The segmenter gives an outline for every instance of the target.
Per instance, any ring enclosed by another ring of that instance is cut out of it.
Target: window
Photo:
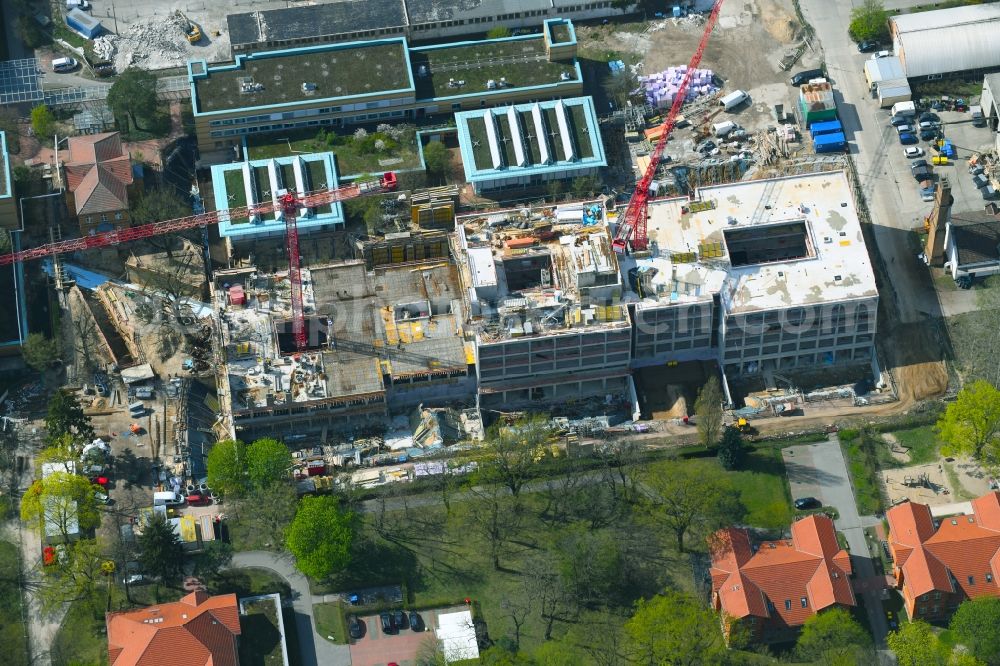
[[[986,573],[985,576],[986,582],[989,583],[993,581],[993,577],[991,573]]]
[[[791,610],[791,601],[790,599],[786,599],[784,603],[785,605],[785,610]]]
[[[807,597],[801,597],[801,607],[803,608],[807,608],[808,606],[808,601]]]
[[[116,212],[114,215],[114,220],[119,221],[123,219],[123,214],[120,212]]]
[[[970,575],[968,577],[968,583],[970,586],[975,584],[974,576]]]
[[[108,219],[107,214],[103,213],[101,215],[101,222],[104,223],[108,222]]]

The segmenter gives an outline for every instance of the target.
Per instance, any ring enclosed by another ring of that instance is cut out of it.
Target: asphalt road
[[[878,592],[884,585],[884,578],[877,576],[863,530],[880,522],[875,516],[859,516],[853,493],[847,466],[839,440],[834,433],[826,442],[790,447],[782,451],[793,498],[815,497],[825,506],[831,506],[837,509],[839,517],[835,522],[836,529],[845,535],[850,549],[856,595],[860,587],[866,611],[878,646],[884,649],[886,632],[888,631]]]
[[[289,556],[265,551],[249,551],[235,553],[231,564],[232,568],[260,568],[275,572],[288,582],[292,591],[292,606],[299,640],[302,666],[351,666],[350,647],[332,643],[316,633],[313,612],[313,599],[306,577],[295,568],[293,559]]]

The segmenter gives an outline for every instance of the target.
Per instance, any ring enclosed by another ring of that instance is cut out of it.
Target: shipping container
[[[749,94],[741,90],[737,90],[720,98],[719,103],[726,111],[728,111],[742,104],[749,99]]]
[[[847,146],[846,138],[843,132],[834,133],[817,136],[814,141],[814,145],[816,153],[831,152],[836,152],[846,150]]]
[[[914,101],[905,101],[903,102],[898,102],[891,107],[891,112],[893,117],[901,116],[905,117],[916,116],[916,109]]]
[[[809,127],[810,135],[815,138],[820,135],[835,133],[843,133],[843,128],[841,122],[838,120],[831,120],[814,123]]]

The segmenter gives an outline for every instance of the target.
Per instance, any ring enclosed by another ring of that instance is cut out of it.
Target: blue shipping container
[[[65,20],[68,26],[83,36],[89,39],[93,39],[100,35],[103,31],[103,27],[99,20],[88,14],[78,9],[72,9],[66,13]]]
[[[814,145],[816,153],[844,151],[847,147],[846,137],[842,132],[834,133],[817,136],[814,141]]]
[[[843,132],[842,123],[838,120],[829,120],[831,121],[826,121],[814,123],[809,127],[810,134],[814,137],[825,134]]]

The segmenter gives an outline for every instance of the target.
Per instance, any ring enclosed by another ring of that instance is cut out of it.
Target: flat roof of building
[[[536,34],[501,39],[463,42],[411,48],[410,55],[418,99],[445,98],[463,95],[501,92],[504,87],[527,88],[553,84],[569,80],[580,80],[580,73],[575,61],[550,61],[543,36]],[[494,89],[487,86],[491,80],[497,85]]]
[[[563,171],[569,166],[606,166],[607,162],[593,103],[589,96],[569,99],[462,112],[455,114],[466,179],[471,182],[514,176]]]
[[[633,256],[619,258],[623,274],[632,269],[654,272],[651,293],[631,294],[641,308],[712,299],[714,293],[720,293],[728,313],[777,309],[878,296],[877,287],[847,177],[842,170],[781,178],[735,183],[698,189],[694,201],[684,198],[650,202],[648,232],[653,256],[637,259]],[[760,248],[768,260],[754,264],[753,248]]]
[[[402,29],[406,26],[407,18],[403,0],[382,0],[375,2],[346,0],[314,5],[273,9],[227,15],[227,22],[231,44],[236,45],[271,41],[276,42],[322,36],[329,36],[392,28]]]
[[[211,168],[215,207],[219,211],[246,206],[277,202],[279,189],[291,189],[301,194],[321,190],[332,190],[338,187],[334,153],[327,152],[214,165]],[[220,236],[239,238],[284,233],[285,224],[283,214],[271,213],[251,218],[243,216],[221,221],[218,225]],[[304,230],[344,222],[343,206],[337,202],[311,210],[307,215],[300,214],[297,219],[297,229]]]
[[[322,100],[332,100],[370,95],[382,95],[388,92],[413,90],[405,41],[402,37],[370,41],[337,43],[283,50],[258,52],[238,55],[234,64],[210,67],[203,61],[191,61],[188,66],[196,112],[200,114],[240,109],[309,104]]]

